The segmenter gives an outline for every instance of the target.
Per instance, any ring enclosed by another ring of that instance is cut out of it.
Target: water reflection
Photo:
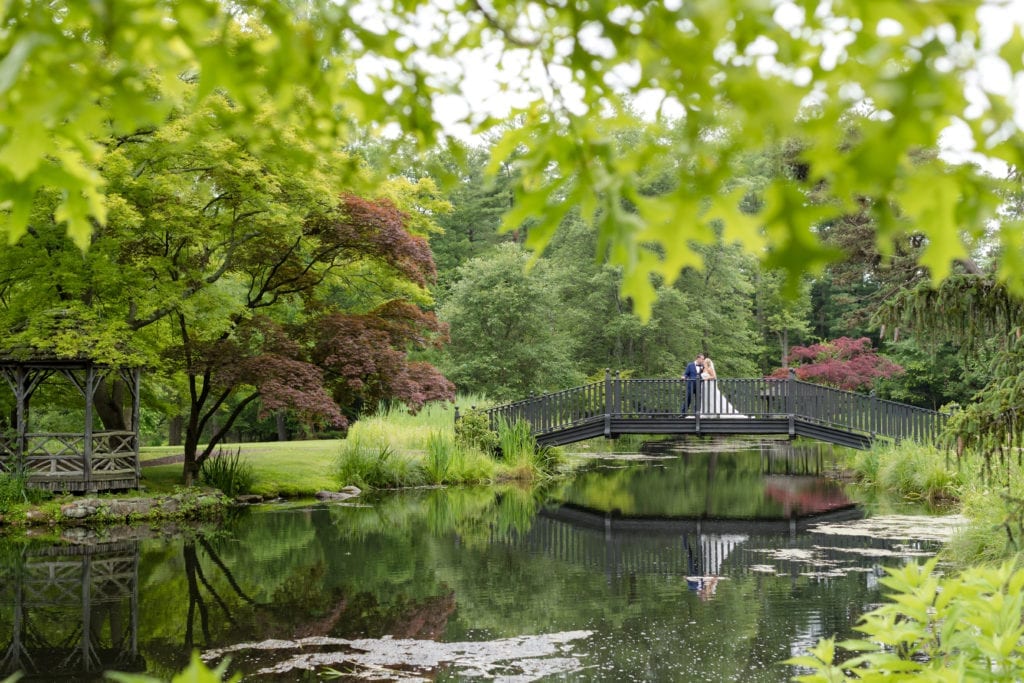
[[[694,452],[663,443],[638,462],[627,458],[590,462],[576,477],[531,490],[515,486],[423,490],[369,497],[356,504],[264,506],[241,516],[221,531],[137,541],[119,556],[97,545],[67,566],[69,549],[24,552],[9,544],[0,548],[3,584],[0,633],[14,632],[4,663],[7,671],[22,667],[41,677],[93,673],[104,667],[140,669],[165,677],[185,664],[194,646],[213,662],[227,656],[247,680],[313,681],[327,666],[359,676],[372,672],[385,680],[517,677],[521,680],[703,680],[784,681],[791,672],[774,665],[823,634],[849,637],[856,617],[881,599],[877,580],[885,566],[932,552],[938,544],[847,529],[847,535],[825,534],[823,524],[862,517],[839,485],[816,476],[833,466],[826,454],[786,453],[776,445]],[[108,560],[120,569],[99,572]],[[63,659],[43,653],[64,649]]]
[[[31,679],[51,680],[56,677],[90,677],[112,668],[124,671],[145,671],[146,663],[138,651],[138,581],[139,547],[138,542],[126,541],[82,547],[34,547],[6,553],[0,571],[0,633],[9,634],[9,640],[3,643],[3,658],[0,662],[0,676],[22,671]]]

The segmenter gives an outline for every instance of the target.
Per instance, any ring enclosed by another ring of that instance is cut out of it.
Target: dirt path
[[[178,454],[142,461],[141,463],[141,467],[146,468],[144,467],[168,464],[182,463],[184,460],[184,454]]]

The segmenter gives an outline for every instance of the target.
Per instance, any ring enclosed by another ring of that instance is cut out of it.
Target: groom
[[[699,406],[699,396],[701,380],[701,374],[703,371],[704,354],[699,353],[694,360],[687,365],[683,375],[686,385],[686,399],[681,412],[684,414],[688,413],[692,402],[694,406],[695,414]]]

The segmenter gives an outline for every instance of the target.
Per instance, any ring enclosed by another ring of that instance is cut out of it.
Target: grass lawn
[[[225,453],[240,450],[242,459],[252,466],[256,480],[252,492],[268,497],[280,496],[293,497],[311,496],[319,490],[337,490],[338,484],[332,475],[340,447],[340,440],[311,440],[303,441],[229,444],[224,447]],[[182,467],[180,463],[144,466],[142,470],[142,484],[153,493],[166,492],[181,483]],[[163,457],[181,455],[181,447],[144,447],[139,454],[143,463]]]

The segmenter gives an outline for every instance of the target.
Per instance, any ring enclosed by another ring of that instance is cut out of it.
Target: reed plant
[[[453,463],[458,456],[456,452],[457,448],[454,437],[438,431],[432,431],[427,438],[424,470],[428,483],[440,484],[446,481]]]
[[[28,485],[27,474],[21,469],[4,473],[0,471],[0,513],[8,512],[20,506],[40,503],[53,497],[52,492],[33,488]]]
[[[397,407],[379,415],[359,420],[352,427],[342,445],[335,469],[336,478],[341,486],[352,484],[366,488],[391,488],[430,484],[471,484],[492,482],[498,479],[517,479],[530,480],[546,476],[560,461],[559,450],[545,447],[538,448],[526,422],[506,423],[498,434],[490,431],[486,416],[480,412],[467,412],[460,421],[461,426],[469,425],[469,429],[457,429],[451,407],[427,409],[414,416]],[[504,453],[501,463],[492,457],[491,451]]]
[[[853,463],[854,471],[861,480],[883,490],[890,491],[908,499],[926,499],[931,501],[955,499],[964,480],[960,470],[950,459],[949,454],[933,446],[905,441],[897,444],[878,445],[855,456]]]
[[[342,485],[351,485],[371,489],[403,487],[421,485],[427,481],[423,468],[411,455],[397,451],[392,445],[385,440],[368,439],[363,435],[350,435],[342,444],[336,468],[338,482]]]
[[[233,451],[225,453],[224,449],[219,449],[215,454],[205,460],[200,467],[199,475],[200,481],[218,489],[230,497],[252,492],[256,477],[252,465],[248,462],[242,459],[240,447]]]
[[[970,524],[956,535],[944,548],[944,557],[955,564],[989,564],[1001,561],[1009,557],[1020,557],[1024,549],[1024,470],[1019,466],[1006,466],[996,478],[990,470],[988,461],[982,456],[968,452],[961,459],[960,465],[966,480],[961,489],[961,512],[970,520]]]
[[[529,424],[522,420],[512,421],[500,419],[497,426],[498,445],[502,460],[509,466],[513,468],[522,467],[530,468],[532,464],[532,456],[537,444],[532,434]]]
[[[551,447],[538,445],[533,435],[529,423],[521,420],[514,421],[500,420],[498,424],[498,444],[503,462],[509,468],[505,475],[509,478],[529,480],[548,476],[561,460],[560,451]]]

